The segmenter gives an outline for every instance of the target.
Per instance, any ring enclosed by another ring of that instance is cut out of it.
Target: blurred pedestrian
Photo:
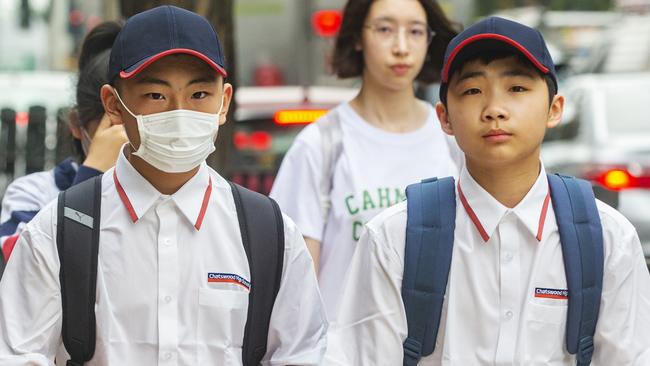
[[[0,244],[2,248],[0,262],[8,260],[21,231],[24,227],[46,204],[55,199],[59,192],[85,180],[103,173],[115,164],[119,150],[127,140],[123,125],[113,125],[105,114],[100,95],[101,86],[105,84],[110,50],[114,40],[122,26],[116,22],[104,22],[91,30],[83,41],[78,63],[79,69],[76,90],[76,104],[71,110],[68,116],[68,124],[73,137],[74,150],[78,156],[68,158],[61,162],[52,170],[34,173],[18,178],[8,186],[3,198],[0,222]]]
[[[213,151],[219,126],[224,124],[233,93],[232,85],[226,82],[225,59],[217,33],[206,19],[195,13],[173,6],[160,6],[129,17],[113,44],[109,62],[107,84],[101,88],[101,98],[111,123],[125,127],[128,139],[118,155],[116,165],[103,174],[64,191],[56,202],[46,207],[24,228],[0,286],[0,364],[23,365],[50,365],[62,342],[71,359],[67,364],[112,365],[320,365],[325,351],[327,324],[311,259],[298,229],[270,198],[229,183],[204,162]],[[59,363],[69,359],[58,355]]]
[[[341,285],[351,257],[364,224],[382,210],[403,200],[405,186],[426,177],[456,175],[455,156],[459,153],[455,142],[442,132],[431,104],[417,99],[414,93],[414,82],[431,83],[438,80],[445,46],[457,32],[434,0],[355,0],[345,4],[342,23],[335,45],[332,67],[339,78],[361,77],[361,89],[354,99],[335,108],[321,119],[301,132],[284,158],[271,193],[286,213],[295,220],[304,235],[319,275],[319,283],[330,321],[335,320]]]

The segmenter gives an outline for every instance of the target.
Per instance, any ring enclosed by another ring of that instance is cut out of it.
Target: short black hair
[[[344,7],[342,23],[335,41],[334,51],[331,63],[332,70],[338,78],[348,78],[361,76],[364,68],[363,53],[357,50],[356,46],[360,39],[362,30],[371,6],[374,0],[349,0]],[[435,0],[419,0],[426,14],[428,26],[434,31],[435,35],[428,47],[424,63],[415,80],[425,83],[431,83],[439,80],[445,50],[451,39],[457,35],[457,31],[460,27],[448,19],[440,6]]]
[[[555,81],[554,81],[552,76],[544,73],[535,66],[531,61],[518,51],[513,48],[496,48],[492,49],[486,50],[485,49],[480,52],[475,52],[466,56],[461,59],[456,59],[449,71],[449,79],[447,84],[450,82],[454,74],[458,72],[467,64],[476,61],[478,61],[485,65],[497,60],[513,57],[515,58],[516,62],[528,69],[534,70],[537,75],[544,80],[547,86],[549,98],[549,104],[552,102],[553,98],[557,93]],[[441,96],[441,101],[446,108],[447,105],[447,89]]]

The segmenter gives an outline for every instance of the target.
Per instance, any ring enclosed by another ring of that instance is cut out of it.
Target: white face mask
[[[140,146],[133,154],[139,157],[159,170],[170,173],[176,173],[187,172],[198,166],[215,150],[214,143],[217,135],[219,124],[219,118],[223,105],[223,99],[217,114],[213,114],[181,109],[146,115],[134,115],[122,101],[119,95],[115,89],[116,96],[129,114],[136,118],[140,139]]]

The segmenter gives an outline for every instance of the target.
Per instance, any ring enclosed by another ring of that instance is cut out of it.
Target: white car
[[[650,81],[650,73],[634,73],[630,74],[592,74],[575,76],[566,80],[559,90],[566,98],[564,119],[557,128],[548,130],[542,149],[542,157],[548,171],[559,172],[591,180],[594,185],[594,192],[598,198],[616,208],[632,222],[638,232],[647,260],[650,266]]]

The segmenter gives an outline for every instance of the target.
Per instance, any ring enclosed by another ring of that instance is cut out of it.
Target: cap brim
[[[127,79],[136,75],[154,62],[163,57],[174,54],[186,54],[194,56],[204,61],[219,74],[224,77],[227,77],[227,73],[225,69],[200,52],[190,49],[180,48],[175,49],[171,49],[161,52],[143,60],[120,72],[119,75],[121,79]]]
[[[448,83],[452,67],[456,63],[467,57],[471,54],[473,55],[487,48],[493,49],[502,47],[514,49],[531,61],[531,63],[543,73],[546,74],[551,71],[538,60],[523,46],[514,40],[501,34],[483,33],[468,38],[456,46],[451,53],[442,70],[442,83]]]

